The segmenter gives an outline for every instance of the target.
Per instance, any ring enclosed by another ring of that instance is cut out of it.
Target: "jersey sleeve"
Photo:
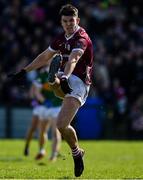
[[[77,41],[75,41],[72,51],[74,51],[78,50],[82,52],[83,54],[84,52],[85,51],[87,47],[87,43],[86,39],[82,38],[78,39]]]
[[[59,49],[59,42],[58,38],[55,38],[51,43],[48,49],[50,49],[52,51],[57,52]]]

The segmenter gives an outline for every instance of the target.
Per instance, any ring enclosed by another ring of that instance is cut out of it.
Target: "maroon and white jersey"
[[[78,27],[77,31],[72,35],[68,38],[67,39],[64,33],[63,33],[56,37],[54,41],[51,44],[49,48],[50,50],[60,52],[63,58],[63,61],[61,66],[60,71],[64,71],[64,68],[69,56],[72,51],[78,50],[82,51],[83,54],[77,63],[75,68],[72,74],[76,75],[78,77],[82,80],[87,84],[91,84],[91,77],[93,62],[93,46],[91,41],[88,35],[84,29],[80,27]]]

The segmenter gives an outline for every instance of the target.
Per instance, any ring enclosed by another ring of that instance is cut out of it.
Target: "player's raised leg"
[[[55,82],[56,74],[58,71],[60,67],[62,60],[62,56],[60,55],[56,55],[52,60],[50,66],[48,76],[48,80],[49,84],[54,84]]]

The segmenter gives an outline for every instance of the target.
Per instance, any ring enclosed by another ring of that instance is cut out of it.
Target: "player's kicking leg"
[[[58,56],[55,56],[52,60],[50,65],[48,77],[48,81],[50,84],[54,84],[55,82],[56,74],[58,71],[60,67],[62,61],[62,57],[60,55],[56,55]]]
[[[62,98],[63,99],[65,95],[61,89],[60,84],[59,76],[60,76],[58,73],[58,71],[62,62],[62,58],[61,55],[58,55],[54,57],[51,62],[49,69],[48,78],[48,82],[50,86],[51,90],[53,90],[54,94],[58,97]]]

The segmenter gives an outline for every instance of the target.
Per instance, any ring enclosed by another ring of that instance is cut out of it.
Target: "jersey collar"
[[[71,39],[74,35],[80,28],[80,26],[77,26],[77,28],[73,34],[68,37],[67,38],[65,34],[66,41],[67,40]]]

